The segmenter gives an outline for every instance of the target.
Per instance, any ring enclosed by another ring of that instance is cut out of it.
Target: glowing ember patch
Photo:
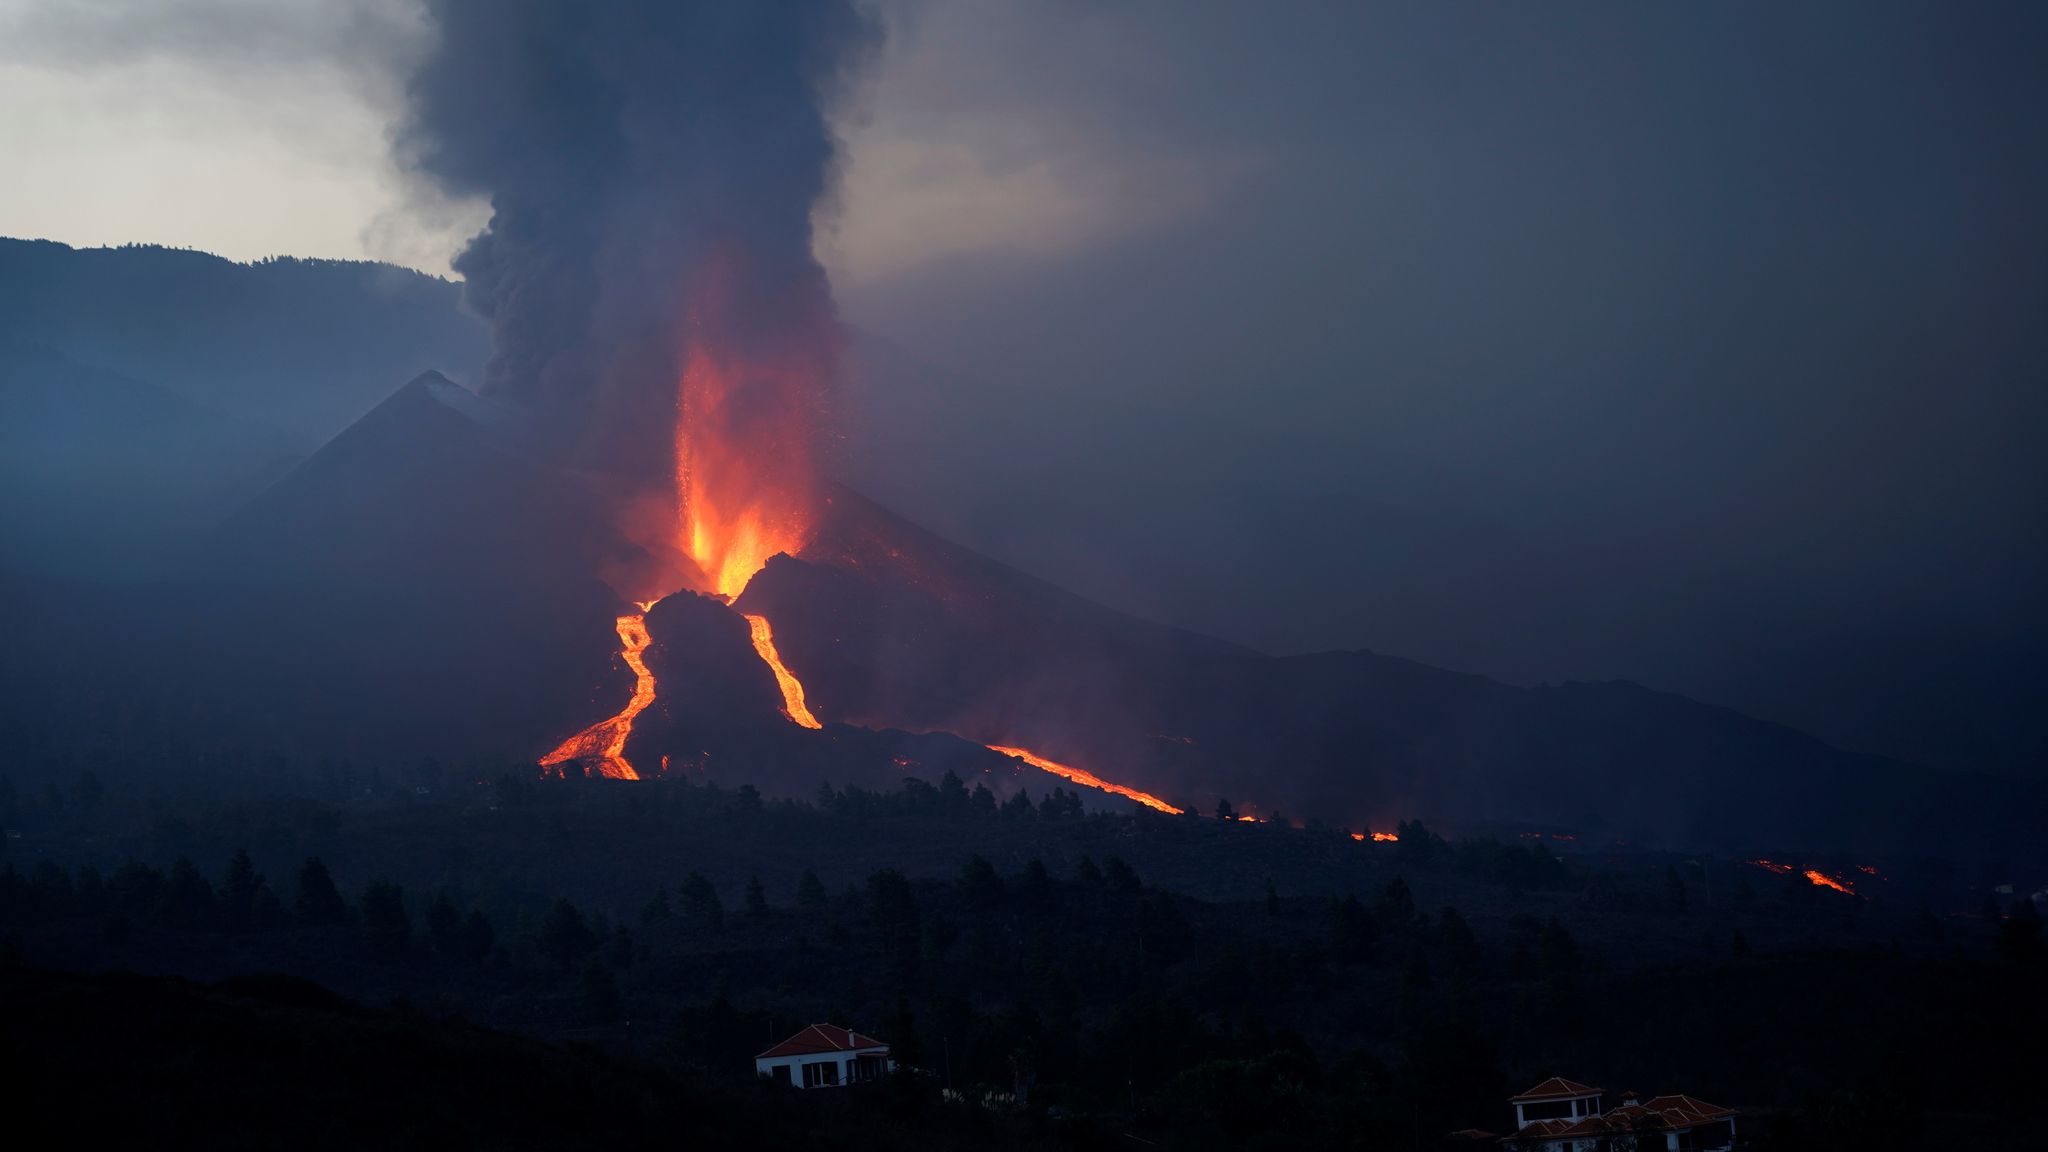
[[[770,624],[763,615],[747,615],[753,645],[757,653],[773,672],[784,699],[784,714],[799,726],[819,730],[823,726],[807,708],[803,686],[784,664],[774,644]]]
[[[1399,838],[1398,834],[1390,832],[1382,832],[1376,831],[1371,833],[1371,839],[1376,842],[1398,842]]]
[[[1800,875],[1813,885],[1828,888],[1848,894],[1855,895],[1853,884],[1844,878],[1828,874],[1817,869],[1799,869],[1793,865],[1757,858],[1746,862],[1779,875]]]
[[[1021,760],[1030,765],[1079,784],[1126,797],[1146,806],[1165,813],[1175,815],[1183,814],[1183,810],[1146,793],[1108,782],[1081,769],[1044,758],[1022,748],[993,745],[987,745],[991,750]]]
[[[1809,882],[1815,885],[1830,888],[1848,894],[1854,894],[1853,886],[1845,881],[1814,869],[1804,870],[1804,875]]]
[[[621,643],[621,657],[635,676],[635,685],[628,703],[619,713],[570,737],[540,761],[542,768],[553,768],[571,761],[592,762],[603,777],[636,781],[641,778],[624,754],[635,718],[653,702],[656,692],[655,679],[644,660],[644,652],[652,642],[645,624],[645,607],[652,607],[650,601],[639,614],[623,615],[616,619],[616,630]]]

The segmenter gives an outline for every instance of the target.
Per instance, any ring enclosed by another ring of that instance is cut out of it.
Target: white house
[[[888,1044],[860,1033],[829,1024],[815,1024],[756,1056],[757,1075],[800,1088],[829,1087],[881,1079],[894,1069]]]
[[[1510,1100],[1516,1111],[1517,1131],[1500,1142],[1511,1149],[1550,1152],[1727,1152],[1734,1144],[1735,1111],[1681,1094],[1658,1096],[1643,1101],[1626,1092],[1620,1106],[1603,1111],[1601,1090],[1561,1078],[1551,1078]]]

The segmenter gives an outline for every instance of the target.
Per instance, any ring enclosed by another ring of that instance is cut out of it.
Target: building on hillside
[[[1499,1142],[1507,1148],[1527,1152],[1725,1152],[1734,1146],[1737,1111],[1680,1094],[1640,1099],[1633,1093],[1624,1093],[1618,1107],[1602,1109],[1603,1091],[1561,1078],[1552,1078],[1509,1100],[1516,1112],[1516,1131]]]
[[[895,1069],[887,1043],[845,1028],[816,1023],[756,1056],[757,1075],[799,1088],[829,1087],[879,1080]]]

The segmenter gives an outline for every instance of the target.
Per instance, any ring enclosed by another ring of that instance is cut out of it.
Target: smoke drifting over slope
[[[825,112],[875,38],[869,22],[844,0],[800,0],[767,4],[645,1],[588,5],[552,0],[431,0],[438,41],[411,79],[400,149],[407,162],[450,194],[489,196],[493,217],[455,262],[467,281],[467,302],[491,323],[495,345],[483,388],[527,405],[564,458],[587,470],[634,476],[635,497],[686,515],[691,490],[730,489],[721,505],[788,502],[807,496],[837,336],[828,282],[812,254],[811,213],[834,179],[835,143]],[[764,493],[760,478],[723,475],[704,445],[774,454],[781,466]]]

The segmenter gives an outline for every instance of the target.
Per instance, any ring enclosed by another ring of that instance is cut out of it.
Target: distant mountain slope
[[[0,731],[20,756],[66,755],[92,748],[274,749],[320,755],[531,757],[613,706],[616,599],[592,573],[621,548],[595,503],[559,473],[529,461],[477,415],[489,406],[444,378],[429,373],[407,384],[205,536],[179,580],[121,588],[0,573],[0,619],[10,642],[0,652]]]
[[[432,369],[470,377],[488,355],[487,337],[480,325],[459,310],[459,286],[392,265],[283,258],[244,265],[200,252],[145,246],[79,250],[55,242],[0,239],[0,340],[34,344],[57,351],[78,364],[157,384],[235,417],[270,424],[317,445],[375,405],[395,381]]]
[[[492,428],[489,403],[431,371],[415,378],[322,447],[233,517],[202,555],[200,569],[231,583],[337,585],[414,595],[541,595],[549,589],[585,588],[610,567],[632,563],[636,550],[612,533],[603,505],[556,469],[523,456],[516,441]]]
[[[1202,812],[1227,798],[1241,811],[1272,812],[1378,828],[1414,815],[1462,828],[1540,825],[1594,840],[1749,850],[1794,847],[1897,851],[1904,845],[1974,855],[2032,850],[2043,796],[2036,785],[1937,772],[1889,759],[1841,751],[1789,728],[1620,681],[1526,689],[1359,650],[1276,658],[1139,622],[965,551],[844,496],[818,547],[770,562],[737,604],[773,620],[779,648],[821,720],[955,732],[974,740],[1023,746]]]
[[[0,566],[112,578],[160,571],[168,553],[238,505],[292,464],[301,445],[279,429],[232,417],[162,387],[78,363],[58,350],[0,339]]]

